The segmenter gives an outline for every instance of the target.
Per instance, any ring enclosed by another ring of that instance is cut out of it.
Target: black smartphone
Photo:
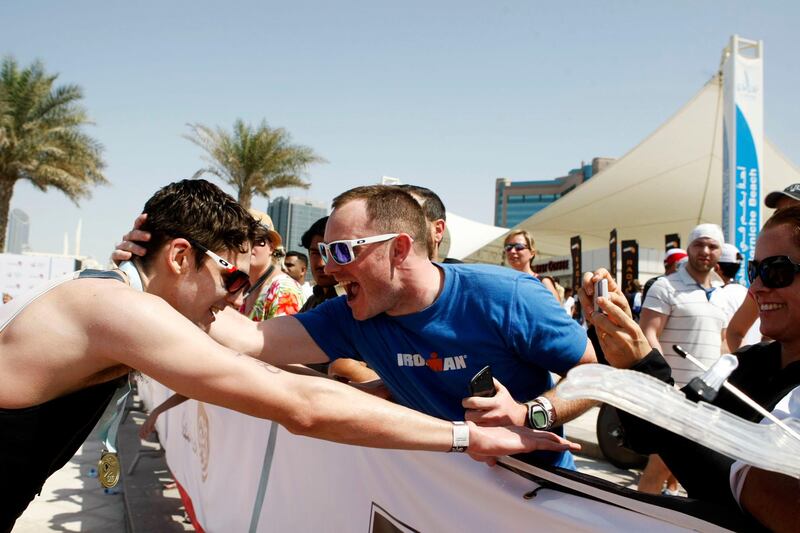
[[[478,372],[470,381],[469,385],[470,395],[472,396],[491,397],[496,395],[491,368],[488,364]]]

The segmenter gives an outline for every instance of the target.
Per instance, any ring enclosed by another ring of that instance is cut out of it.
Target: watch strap
[[[464,421],[453,421],[452,431],[452,446],[449,452],[463,452],[467,451],[469,444],[469,427]]]
[[[556,416],[554,408],[551,402],[545,396],[540,396],[535,399],[524,403],[527,407],[527,414],[525,422],[525,426],[532,429],[544,430],[548,430],[555,426]],[[545,427],[536,427],[534,423],[534,411],[542,411],[546,417],[546,423]]]

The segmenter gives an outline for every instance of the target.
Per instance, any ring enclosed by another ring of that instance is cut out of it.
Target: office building
[[[268,213],[275,225],[275,230],[282,236],[284,248],[288,251],[294,250],[303,251],[300,241],[303,234],[316,220],[327,215],[328,211],[326,204],[310,200],[291,197],[278,197],[270,201]]]
[[[500,178],[496,179],[494,225],[511,228],[517,225],[542,209],[546,207],[613,163],[616,159],[608,158],[594,158],[590,164],[582,164],[580,168],[570,170],[568,175],[549,180],[513,181],[506,178]]]
[[[30,218],[25,212],[19,209],[12,209],[9,215],[7,228],[6,245],[5,251],[8,253],[21,254],[29,250]]]

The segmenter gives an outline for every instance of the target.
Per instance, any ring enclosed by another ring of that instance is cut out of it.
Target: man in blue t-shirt
[[[555,396],[549,371],[563,374],[576,365],[596,362],[595,354],[582,328],[566,316],[547,290],[534,278],[508,269],[482,265],[442,265],[428,260],[426,222],[422,209],[412,196],[396,187],[366,186],[347,191],[334,200],[321,251],[327,262],[325,269],[346,289],[346,296],[327,301],[310,312],[261,323],[258,344],[229,313],[221,313],[210,333],[221,342],[274,363],[316,363],[344,357],[363,358],[379,375],[397,402],[432,415],[455,420],[468,419],[481,425],[527,425],[542,429],[558,426],[587,410],[589,401],[567,401]],[[497,381],[497,394],[491,398],[469,398],[469,379],[488,363]],[[570,454],[545,458],[554,465],[572,467]]]

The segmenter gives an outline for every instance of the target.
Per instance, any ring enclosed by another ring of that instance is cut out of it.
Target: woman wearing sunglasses
[[[280,235],[274,231],[271,218],[265,213],[254,209],[249,209],[250,214],[261,223],[265,235],[254,244],[251,254],[250,277],[252,288],[246,295],[240,312],[252,320],[257,322],[279,316],[296,314],[305,302],[305,298],[299,284],[281,269],[281,263],[284,255],[280,246],[282,241]]]
[[[748,266],[750,290],[758,306],[762,335],[775,340],[747,347],[736,353],[740,365],[727,380],[770,411],[800,383],[800,205],[776,212],[765,224],[758,238],[754,260]],[[688,439],[643,421],[624,412],[619,412],[628,444],[641,453],[658,453],[688,492],[689,497],[714,502],[727,512],[738,513],[740,509],[733,498],[729,483],[730,468],[734,460],[699,445]],[[642,331],[632,319],[627,302],[606,270],[599,270],[593,274],[584,274],[583,287],[578,293],[584,306],[592,305],[592,283],[604,277],[609,281],[610,298],[600,299],[599,304],[604,313],[593,313],[589,319],[597,329],[599,339],[610,365],[645,372],[671,384],[670,370],[660,353],[650,347]],[[800,489],[796,480],[790,480],[793,491],[786,493],[786,477],[774,473],[774,483],[757,491],[748,490],[747,479],[743,484],[741,504],[743,509],[771,529],[792,530],[800,523],[800,509],[797,505]],[[723,388],[713,403],[719,407],[755,423],[762,417]],[[682,389],[688,398],[698,400],[697,395],[687,387]],[[760,498],[757,503],[751,497],[754,493]]]
[[[553,279],[549,277],[541,277],[532,270],[532,262],[536,254],[535,244],[532,235],[526,230],[522,229],[518,229],[510,232],[505,238],[503,250],[503,255],[508,264],[515,270],[528,274],[535,278],[540,280],[545,287],[553,294],[557,301],[562,301],[555,286]]]

